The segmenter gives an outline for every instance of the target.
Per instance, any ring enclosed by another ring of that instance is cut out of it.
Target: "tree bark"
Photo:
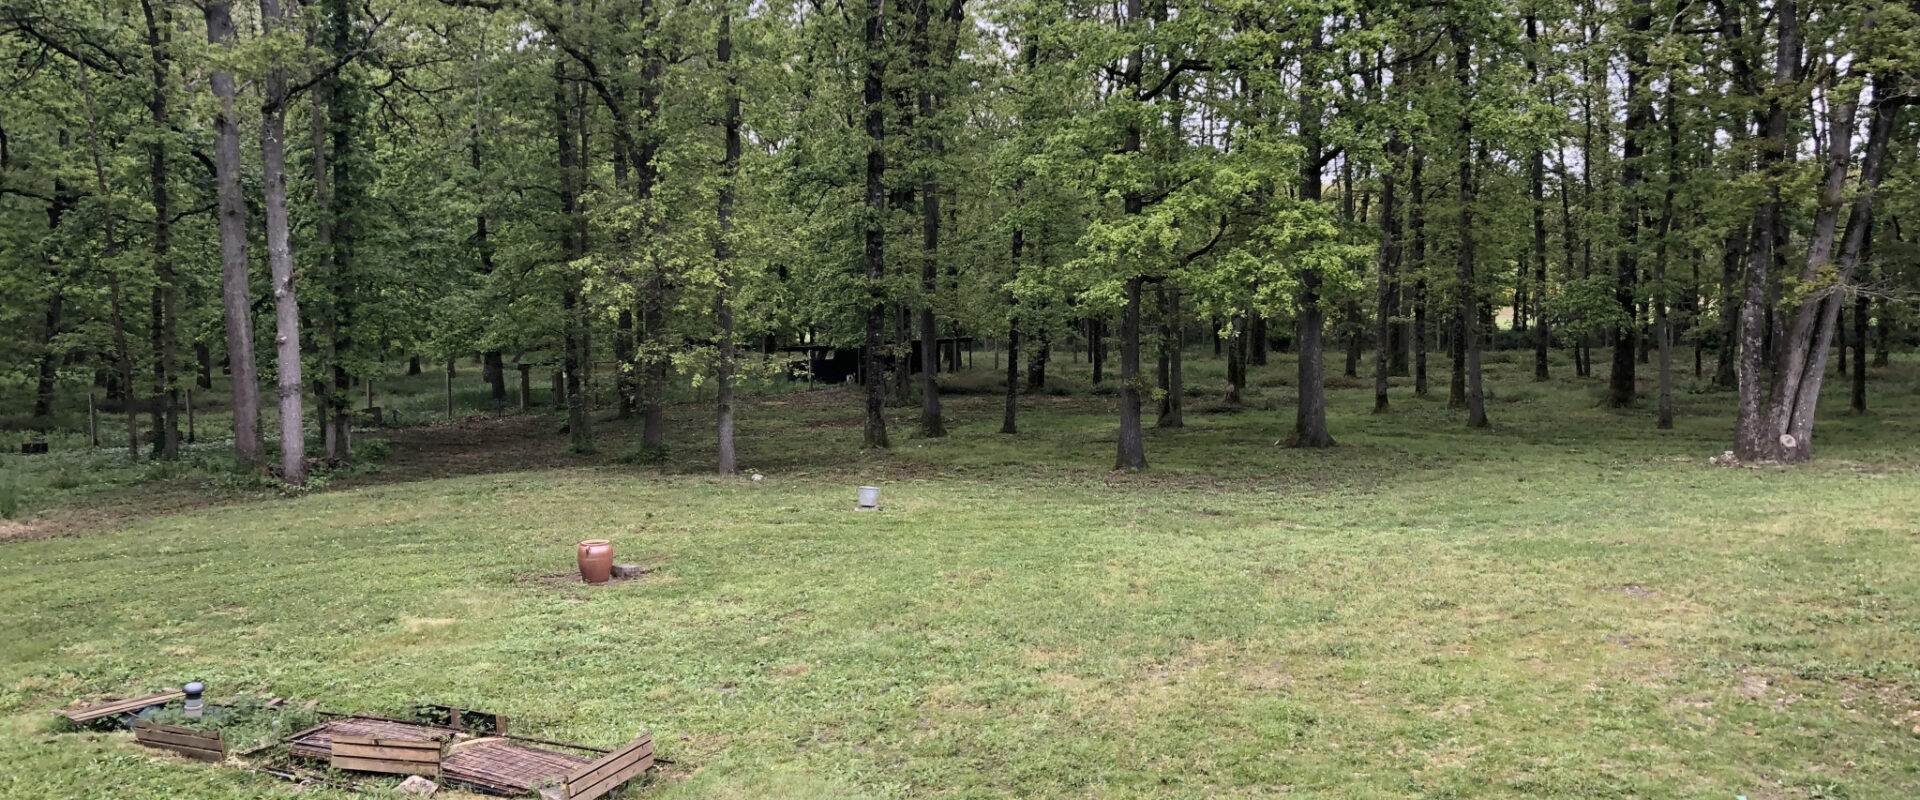
[[[1548,274],[1546,215],[1544,192],[1545,156],[1543,148],[1535,148],[1531,154],[1529,166],[1529,185],[1532,221],[1531,253],[1534,267],[1534,380],[1543,381],[1550,379],[1548,354],[1551,343],[1550,321],[1546,308]],[[1533,80],[1538,83],[1541,72],[1536,53],[1539,43],[1537,18],[1529,13],[1525,22],[1527,43],[1526,66]]]
[[[570,79],[561,60],[556,59],[554,66],[555,91],[553,108],[560,183],[561,216],[560,250],[562,258],[563,371],[567,400],[570,447],[575,453],[591,453],[595,448],[587,393],[584,389],[583,373],[592,364],[585,356],[584,310],[580,295],[580,281],[574,273],[573,262],[584,254],[587,244],[583,237],[584,215],[581,202],[586,154],[584,144],[584,98],[577,89],[570,92]]]
[[[1458,208],[1459,244],[1457,250],[1459,280],[1461,296],[1460,324],[1456,331],[1459,341],[1455,348],[1464,355],[1465,389],[1469,428],[1484,428],[1490,426],[1485,409],[1481,367],[1480,302],[1476,276],[1473,206],[1475,188],[1473,129],[1470,105],[1471,67],[1471,48],[1459,26],[1454,26],[1451,31],[1455,50],[1454,75],[1462,95],[1461,119],[1459,125],[1461,157],[1458,166]]]
[[[716,316],[720,335],[716,364],[716,406],[718,447],[717,470],[723,477],[738,473],[734,434],[734,389],[736,350],[734,310],[732,300],[733,255],[732,248],[733,220],[737,178],[742,151],[741,95],[733,61],[732,15],[730,6],[720,19],[717,60],[726,82],[724,121],[724,147],[716,209],[717,233],[714,246],[719,275],[715,298]]]
[[[1800,42],[1797,0],[1778,0],[1775,11],[1779,32],[1776,42],[1776,66],[1773,97],[1768,100],[1762,130],[1759,170],[1766,184],[1766,198],[1755,209],[1743,286],[1744,300],[1739,328],[1738,389],[1735,453],[1742,460],[1757,461],[1775,458],[1781,443],[1771,427],[1762,383],[1769,319],[1769,271],[1773,263],[1781,198],[1780,185],[1788,156],[1789,110],[1783,98],[1799,77]]]
[[[1127,281],[1125,289],[1125,303],[1122,310],[1122,322],[1120,356],[1121,418],[1116,469],[1144,469],[1148,466],[1144,450],[1144,434],[1142,428],[1142,378],[1140,374],[1141,307],[1143,278],[1135,277]]]
[[[879,354],[883,347],[886,306],[883,284],[887,205],[885,183],[885,43],[882,35],[885,9],[884,0],[866,0],[863,99],[865,132],[869,140],[865,169],[865,194],[867,218],[864,222],[864,266],[869,296],[866,317],[866,345],[862,356],[865,390],[865,422],[864,445],[869,448],[886,448],[890,447],[885,422],[885,377],[880,368]]]
[[[1428,292],[1425,274],[1426,264],[1426,243],[1424,213],[1425,199],[1423,184],[1424,154],[1416,144],[1412,152],[1412,164],[1409,177],[1408,232],[1410,247],[1408,266],[1416,276],[1412,293],[1413,316],[1411,334],[1414,361],[1415,395],[1423,397],[1428,394],[1427,341]]]
[[[1680,138],[1680,125],[1671,76],[1668,77],[1664,105],[1667,157],[1653,292],[1650,301],[1653,308],[1655,345],[1658,351],[1658,411],[1657,428],[1663,430],[1672,429],[1674,412],[1672,392],[1672,374],[1671,355],[1673,331],[1669,316],[1667,279],[1678,187],[1685,181],[1679,156]]]
[[[1324,448],[1335,444],[1327,428],[1323,359],[1325,316],[1320,290],[1324,277],[1315,268],[1307,268],[1301,275],[1296,305],[1297,393],[1295,426],[1285,441],[1291,447]],[[1322,198],[1325,155],[1321,131],[1321,110],[1315,102],[1303,102],[1301,110],[1301,136],[1304,152],[1299,174],[1298,196],[1305,203],[1318,203]],[[1310,49],[1319,50],[1323,45],[1323,32],[1318,21],[1311,23]],[[1264,342],[1254,342],[1255,346],[1264,350]],[[1317,76],[1310,76],[1305,80],[1318,80]]]
[[[1247,385],[1248,361],[1248,313],[1235,311],[1230,320],[1227,346],[1229,392],[1226,401],[1231,404],[1238,405],[1243,402],[1244,391]]]
[[[287,70],[276,61],[268,73],[262,121],[262,154],[266,240],[275,308],[278,417],[281,445],[281,478],[290,485],[303,486],[307,482],[299,310],[294,280],[295,272],[291,247],[285,160],[285,115],[287,99]],[[269,30],[286,25],[279,0],[260,0],[260,14]]]
[[[1896,116],[1911,100],[1898,91],[1900,76],[1882,73],[1875,75],[1873,117],[1859,164],[1859,178],[1830,289],[1802,302],[1795,313],[1775,374],[1775,401],[1769,418],[1779,436],[1778,460],[1794,463],[1811,458],[1814,418],[1837,325],[1837,316],[1854,273],[1865,256],[1886,156],[1895,127]],[[1833,237],[1848,172],[1853,129],[1850,110],[1842,104],[1833,113],[1827,184],[1822,190],[1823,209],[1817,219],[1801,277],[1802,285],[1812,285],[1830,264]],[[1872,17],[1860,27],[1871,27]]]
[[[1621,182],[1622,206],[1620,226],[1623,245],[1619,248],[1616,263],[1615,298],[1621,309],[1623,322],[1614,328],[1612,363],[1605,403],[1611,408],[1628,408],[1636,401],[1636,347],[1639,336],[1636,289],[1639,269],[1639,249],[1645,214],[1644,205],[1638,194],[1644,179],[1644,144],[1641,138],[1653,119],[1652,105],[1645,88],[1648,67],[1647,38],[1651,24],[1652,12],[1649,0],[1631,0],[1625,48],[1628,64],[1625,79],[1625,99],[1627,110],[1623,140]]]
[[[920,350],[921,434],[929,439],[948,435],[943,420],[937,375],[940,363],[939,342],[934,306],[938,285],[941,217],[939,167],[936,163],[921,169],[920,192],[923,239],[918,320],[922,344]],[[916,0],[913,39],[914,61],[920,84],[916,92],[917,128],[927,159],[937,162],[944,156],[944,143],[936,116],[938,99],[933,85],[931,0]]]
[[[150,59],[151,94],[147,105],[154,128],[147,149],[152,204],[154,217],[152,244],[156,283],[152,296],[152,335],[154,356],[153,425],[156,432],[153,457],[170,461],[179,457],[178,338],[179,295],[171,250],[172,220],[169,159],[166,132],[171,129],[168,43],[172,24],[171,8],[163,4],[156,9],[154,0],[142,0]]]
[[[1868,331],[1869,299],[1865,293],[1856,293],[1854,301],[1852,341],[1855,355],[1851,386],[1850,409],[1854,414],[1864,414],[1867,410],[1866,394]],[[1861,266],[1856,269],[1863,269],[1871,262],[1869,255],[1873,241],[1871,229],[1866,235],[1861,257]]]
[[[41,352],[37,369],[37,378],[33,416],[38,419],[50,416],[52,411],[59,357],[55,346],[62,320],[65,295],[64,287],[56,286],[49,300],[43,323],[40,341]]]
[[[1164,288],[1161,325],[1162,374],[1160,383],[1163,393],[1156,426],[1163,428],[1184,428],[1183,326],[1181,305],[1182,297],[1179,288]]]
[[[1017,434],[1017,398],[1020,374],[1019,353],[1019,306],[1017,297],[1010,290],[1006,296],[1009,303],[1007,327],[1008,331],[1003,422],[1000,432],[1004,434]],[[1011,238],[1011,263],[1015,273],[1019,271],[1026,247],[1024,229],[1014,228]],[[1016,178],[1016,190],[1024,189],[1024,177]]]
[[[1389,366],[1390,333],[1398,292],[1399,261],[1401,257],[1400,222],[1396,191],[1396,164],[1407,151],[1397,133],[1390,136],[1386,145],[1387,161],[1381,172],[1381,225],[1380,264],[1376,299],[1374,385],[1374,413],[1383,414],[1389,411]]]
[[[222,298],[231,383],[235,458],[243,468],[257,466],[263,457],[259,427],[259,393],[253,337],[246,205],[240,184],[242,170],[239,138],[234,99],[237,91],[233,74],[215,70],[210,76],[211,89],[220,106],[215,119],[215,160],[218,188],[218,223],[223,271]],[[203,6],[210,45],[231,51],[235,34],[228,0],[209,0]]]

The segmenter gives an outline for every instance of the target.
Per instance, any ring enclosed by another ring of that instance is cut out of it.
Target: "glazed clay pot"
[[[610,580],[613,557],[611,545],[607,540],[586,540],[577,545],[577,556],[580,573],[585,582],[591,584],[603,584]]]

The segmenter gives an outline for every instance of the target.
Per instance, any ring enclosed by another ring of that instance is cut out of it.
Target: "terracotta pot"
[[[586,540],[577,545],[577,557],[580,573],[585,582],[591,584],[601,584],[609,582],[613,560],[612,548],[608,540]]]

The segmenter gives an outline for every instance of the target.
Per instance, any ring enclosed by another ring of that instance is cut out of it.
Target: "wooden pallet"
[[[452,739],[459,731],[452,729],[362,715],[352,715],[330,720],[290,735],[283,740],[289,745],[288,752],[292,757],[322,760],[330,759],[333,738],[337,736],[355,736],[371,738],[422,741],[444,741]]]
[[[83,724],[118,715],[136,713],[149,707],[162,705],[186,697],[183,691],[168,691],[142,697],[120,700],[113,700],[99,704],[63,710],[60,714],[73,722]]]
[[[652,767],[654,760],[654,749],[651,734],[644,734],[635,740],[568,776],[565,782],[566,795],[569,800],[592,800],[608,793]]]
[[[466,784],[490,794],[528,794],[561,785],[566,777],[593,763],[589,758],[524,744],[510,737],[491,737],[454,745],[443,762],[443,778],[450,783]]]
[[[216,731],[209,731],[156,723],[145,720],[135,720],[134,731],[136,742],[144,746],[166,750],[187,758],[217,763],[226,760],[226,749],[220,733]]]
[[[442,746],[439,741],[404,739],[386,739],[364,736],[336,735],[331,738],[329,765],[336,769],[389,774],[424,775],[438,778],[441,770]]]

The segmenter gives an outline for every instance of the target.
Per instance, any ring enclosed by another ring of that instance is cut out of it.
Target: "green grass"
[[[330,708],[394,713],[423,700],[502,711],[526,734],[608,747],[650,729],[673,765],[629,795],[665,798],[1012,797],[1906,798],[1920,793],[1920,409],[1907,363],[1876,376],[1871,415],[1847,416],[1843,394],[1828,396],[1811,466],[1734,470],[1705,463],[1731,441],[1728,395],[1682,392],[1678,430],[1654,431],[1651,410],[1600,410],[1595,381],[1529,382],[1525,357],[1490,362],[1492,431],[1471,431],[1441,397],[1417,400],[1397,384],[1392,415],[1372,416],[1370,386],[1336,379],[1329,421],[1341,447],[1316,453],[1273,447],[1291,424],[1290,360],[1257,371],[1247,410],[1220,414],[1218,362],[1193,363],[1187,429],[1148,433],[1149,473],[1112,474],[1115,398],[1085,393],[1088,376],[1063,353],[1053,366],[1077,392],[1023,399],[1022,434],[1002,437],[986,353],[961,380],[981,391],[948,398],[952,437],[926,441],[909,433],[917,407],[896,409],[894,453],[861,454],[857,397],[840,390],[758,397],[741,408],[741,459],[765,480],[710,478],[710,409],[673,407],[671,461],[656,468],[620,464],[638,437],[629,422],[603,423],[601,456],[570,457],[549,416],[531,426],[475,421],[462,430],[531,432],[472,444],[495,460],[453,473],[410,459],[437,431],[394,431],[395,459],[382,473],[299,498],[236,497],[218,505],[0,544],[0,797],[252,798],[284,792],[271,778],[145,755],[119,734],[53,733],[45,711],[75,698],[203,679],[220,693],[323,699]],[[650,565],[649,578],[594,589],[569,582],[574,541],[611,538],[621,559]],[[853,512],[855,486],[884,488],[880,513]]]

